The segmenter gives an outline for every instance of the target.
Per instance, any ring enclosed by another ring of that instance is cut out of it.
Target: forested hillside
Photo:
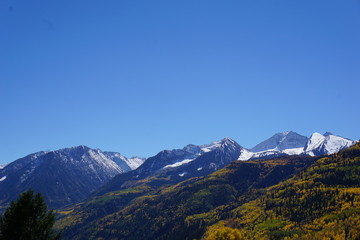
[[[273,187],[268,188],[265,194],[253,201],[227,210],[228,215],[225,221],[220,221],[208,229],[205,239],[212,239],[220,234],[233,234],[239,230],[242,239],[354,239],[360,239],[360,145],[358,144],[350,148],[329,156],[320,159],[306,170],[301,172],[294,177]],[[207,218],[211,219],[219,213],[223,216],[222,210],[218,209],[207,214]],[[200,220],[205,221],[205,217]]]
[[[109,193],[63,212],[65,216],[58,222],[58,227],[65,228],[64,237],[71,239],[88,239],[101,237],[105,239],[149,239],[164,238],[181,239],[199,237],[205,231],[204,224],[191,223],[191,216],[195,214],[202,214],[212,210],[217,207],[226,204],[237,204],[238,201],[245,202],[255,198],[261,193],[261,189],[273,185],[290,177],[296,172],[311,164],[315,159],[311,157],[285,157],[274,160],[252,161],[245,162],[237,161],[222,169],[206,177],[196,178],[168,187],[159,188],[158,182],[166,183],[166,179],[150,178],[141,185],[125,190]]]

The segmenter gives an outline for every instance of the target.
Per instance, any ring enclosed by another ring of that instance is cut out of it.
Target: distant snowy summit
[[[270,138],[260,143],[251,149],[249,150],[252,152],[260,152],[269,150],[273,150],[282,151],[288,149],[292,149],[303,148],[306,144],[308,140],[308,138],[297,133],[292,131],[286,131],[288,132],[278,133],[274,135]]]
[[[355,144],[357,142],[352,140],[335,135],[329,132],[327,132],[323,135],[319,133],[313,133],[310,138],[302,136],[297,133],[291,131],[287,131],[289,132],[278,133],[274,135],[268,139],[260,143],[251,149],[242,149],[241,153],[238,160],[246,160],[264,158],[271,158],[279,156],[292,155],[305,155],[316,156],[335,153],[341,150],[349,147]]]
[[[314,156],[318,155],[329,154],[335,153],[341,150],[349,147],[355,144],[357,142],[338,136],[334,135],[328,132],[323,135],[319,133],[313,133],[310,138],[305,147],[304,148],[304,153],[308,155]]]

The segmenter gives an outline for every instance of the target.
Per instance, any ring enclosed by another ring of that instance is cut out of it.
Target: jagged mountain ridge
[[[57,208],[69,204],[74,203],[83,199],[108,181],[116,175],[129,171],[136,167],[138,162],[131,166],[127,165],[125,160],[130,161],[124,157],[121,163],[120,154],[112,153],[105,153],[98,149],[91,149],[85,146],[79,146],[77,147],[67,148],[54,151],[34,153],[17,160],[0,169],[0,205],[5,205],[16,198],[22,192],[31,189],[40,192],[44,195],[49,206]],[[118,157],[118,159],[113,158]]]
[[[141,184],[146,179],[153,177],[166,180],[170,185],[193,177],[204,176],[213,172],[223,167],[233,161],[237,160],[240,153],[243,148],[233,140],[229,138],[224,138],[224,139],[205,145],[198,146],[194,145],[186,145],[183,149],[163,150],[153,157],[148,158],[140,167],[132,171],[115,176],[112,180],[97,191],[94,195],[101,195],[108,192],[121,190]]]

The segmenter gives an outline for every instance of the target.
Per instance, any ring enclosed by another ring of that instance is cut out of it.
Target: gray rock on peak
[[[297,133],[296,132],[288,131],[289,132],[278,133],[274,135],[270,138],[260,143],[251,149],[249,150],[252,152],[259,152],[268,150],[272,149],[281,151],[287,149],[299,148],[303,147],[307,144],[308,138]]]

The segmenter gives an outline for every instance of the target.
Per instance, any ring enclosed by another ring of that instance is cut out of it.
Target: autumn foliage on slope
[[[312,165],[304,171],[302,171],[294,177],[275,186],[268,188],[266,194],[253,201],[239,206],[230,211],[230,216],[225,222],[220,222],[214,225],[230,225],[235,229],[239,230],[246,239],[301,239],[305,240],[310,239],[360,239],[360,143],[350,148],[335,154],[324,157],[318,160]],[[206,235],[208,235],[213,231],[213,227],[209,227]]]

